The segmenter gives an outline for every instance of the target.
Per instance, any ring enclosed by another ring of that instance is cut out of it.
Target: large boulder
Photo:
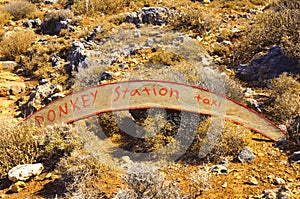
[[[62,90],[62,86],[60,85],[55,85],[51,83],[46,80],[42,81],[41,80],[39,84],[35,89],[35,90],[30,93],[29,98],[24,104],[19,105],[19,111],[21,111],[21,117],[26,117],[42,107],[59,98],[64,97],[64,96],[65,95],[61,94]]]
[[[41,32],[44,34],[55,35],[59,35],[59,34],[63,29],[67,29],[71,31],[73,31],[73,27],[70,25],[73,23],[72,19],[74,15],[73,14],[70,10],[50,10],[45,16],[43,21],[41,25]]]
[[[167,18],[169,10],[168,8],[156,7],[144,7],[140,10],[139,10],[135,13],[128,13],[126,17],[126,22],[135,24],[137,26],[141,26],[139,25],[143,24],[162,25],[168,23]]]
[[[8,178],[9,180],[14,182],[21,181],[25,181],[29,179],[33,176],[36,176],[40,174],[44,168],[42,164],[41,163],[37,163],[35,164],[27,164],[19,165],[9,170],[8,174]]]
[[[69,72],[74,71],[78,72],[78,69],[81,68],[86,68],[88,67],[89,59],[89,54],[87,50],[85,50],[84,44],[78,41],[74,40],[72,43],[72,45],[71,49],[68,54],[67,59],[67,60],[71,63],[66,65],[67,70],[69,70]]]
[[[256,86],[265,86],[269,80],[274,78],[285,72],[293,73],[296,74],[300,73],[300,67],[297,61],[287,58],[282,52],[279,46],[275,46],[270,48],[269,52],[263,56],[252,60],[249,65],[240,64],[236,71],[237,77],[242,80]]]

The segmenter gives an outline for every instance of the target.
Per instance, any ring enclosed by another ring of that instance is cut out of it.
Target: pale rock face
[[[39,175],[42,171],[44,167],[43,166],[41,163],[36,163],[38,164],[27,164],[19,165],[9,170],[8,175],[8,179],[14,182],[21,181],[25,181],[29,179],[30,177]]]

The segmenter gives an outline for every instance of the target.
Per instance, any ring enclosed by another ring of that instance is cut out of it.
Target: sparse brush
[[[18,20],[24,18],[30,14],[35,10],[35,6],[29,2],[24,0],[17,0],[19,1],[10,2],[6,7],[6,11],[11,14],[14,18],[14,20]]]
[[[17,126],[17,124],[5,121],[1,121],[1,134],[0,141],[1,139],[0,152],[1,150],[0,157],[0,178],[5,177],[9,169],[19,164],[31,163],[35,162],[39,154],[39,146],[38,141],[41,136],[43,136],[43,129],[39,128],[29,125],[21,126]]]
[[[297,1],[291,1],[295,3],[288,3],[288,1],[278,1],[278,2],[273,10],[272,9],[266,13],[262,14],[255,24],[251,26],[245,35],[242,43],[235,47],[234,52],[234,59],[233,66],[235,67],[242,63],[247,63],[258,53],[263,51],[267,48],[273,45],[279,45],[283,51],[286,56],[291,59],[300,60],[300,41],[300,24],[299,20],[300,14],[300,10],[297,9],[298,5]],[[280,11],[276,8],[279,6],[280,7]]]
[[[59,160],[62,157],[69,154],[76,146],[77,148],[79,142],[76,139],[76,131],[69,126],[57,126],[46,128],[41,128],[28,123],[26,124],[19,125],[13,122],[1,121],[1,127],[0,132],[2,136],[0,138],[1,145],[0,146],[0,178],[5,177],[9,169],[20,164],[26,164],[38,162],[43,163],[47,171],[53,169],[55,165]]]
[[[10,21],[8,20],[12,19],[12,17],[1,5],[0,10],[0,28],[1,28],[8,22]],[[0,40],[1,42],[1,38],[0,36]]]
[[[200,161],[209,161],[214,163],[218,163],[222,158],[227,157],[236,157],[243,148],[248,144],[247,137],[251,131],[244,126],[238,125],[228,121],[222,122],[218,119],[213,118],[209,118],[201,122],[200,124],[194,141],[186,155],[190,159],[194,159]]]
[[[281,74],[279,78],[274,78],[271,82],[270,86],[272,95],[268,102],[266,106],[267,115],[270,119],[278,124],[283,124],[287,126],[291,131],[296,132],[296,126],[294,130],[292,126],[294,121],[300,114],[300,81],[295,78],[286,74]]]
[[[88,1],[90,0],[83,0],[81,1],[76,1],[72,7],[72,10],[74,10],[74,12],[78,14],[82,14],[86,15],[91,16],[102,13],[107,14],[115,14],[121,11],[124,7],[129,6],[130,1],[128,0],[94,0]]]
[[[184,197],[180,193],[180,189],[178,185],[174,182],[166,180],[162,175],[160,175],[157,167],[153,166],[149,163],[140,163],[130,167],[128,170],[128,173],[125,178],[125,183],[128,184],[130,198],[136,199],[157,198],[163,198],[178,199]],[[118,199],[121,197],[116,197],[114,198]]]
[[[25,53],[30,46],[35,40],[36,39],[35,35],[32,31],[28,31],[24,30],[23,31],[9,32],[11,33],[5,35],[0,43],[0,54],[5,58],[9,60],[14,60],[15,57],[24,53]]]

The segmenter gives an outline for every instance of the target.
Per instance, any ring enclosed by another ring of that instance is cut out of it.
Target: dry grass
[[[11,14],[14,18],[14,20],[18,20],[26,17],[30,14],[35,10],[35,6],[29,2],[24,0],[20,0],[18,1],[10,2],[6,7],[6,11]]]
[[[76,147],[78,147],[79,143],[76,137],[76,130],[68,126],[57,126],[45,128],[36,127],[36,126],[29,124],[18,125],[18,124],[13,122],[1,121],[1,135],[0,140],[1,144],[0,163],[0,178],[5,177],[9,169],[20,164],[26,164],[38,162],[43,163],[47,171],[53,169],[61,157],[66,156]]]
[[[212,118],[208,118],[200,123],[196,137],[193,143],[190,148],[189,152],[187,152],[187,156],[190,160],[195,159],[217,163],[223,158],[228,157],[231,159],[236,157],[240,152],[248,143],[247,137],[251,131],[245,127],[235,124],[231,122],[227,121],[223,124],[217,119]]]
[[[120,12],[120,11],[124,9],[124,7],[129,6],[130,1],[128,0],[94,0],[88,1],[89,0],[85,0],[81,1],[76,1],[72,7],[72,11],[73,9],[75,13],[80,14],[91,16],[96,15],[101,13],[108,14],[116,14]]]
[[[0,43],[0,52],[2,56],[3,57],[9,60],[14,60],[16,56],[20,55],[26,52],[29,47],[35,40],[35,38],[36,38],[34,33],[30,31],[22,30],[24,31],[17,31],[11,32],[5,36],[3,38],[1,42]]]
[[[300,115],[300,105],[299,101],[300,97],[300,86],[299,77],[298,79],[294,77],[290,76],[286,74],[282,74],[281,76],[272,80],[270,85],[272,94],[266,108],[267,112],[267,116],[271,118],[275,122],[279,124],[285,124],[291,132],[296,132],[296,126],[294,130],[292,125],[296,117]]]
[[[250,26],[249,29],[242,40],[243,40],[234,50],[234,59],[233,66],[237,66],[241,63],[246,63],[250,61],[256,54],[263,51],[267,48],[273,45],[279,45],[287,57],[298,60],[300,59],[300,24],[298,18],[300,17],[300,13],[298,1],[291,1],[289,4],[288,1],[281,0],[274,4],[271,8],[267,13],[263,13],[254,25]]]

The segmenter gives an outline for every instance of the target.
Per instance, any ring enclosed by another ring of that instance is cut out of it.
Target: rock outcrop
[[[40,163],[36,163],[38,164],[25,164],[16,166],[9,170],[8,174],[8,178],[9,180],[14,182],[21,181],[25,181],[29,179],[33,176],[36,176],[40,174],[44,168],[42,164]]]
[[[279,46],[275,46],[270,48],[269,52],[265,55],[261,57],[252,60],[249,65],[240,64],[236,71],[237,77],[242,80],[256,86],[265,86],[268,80],[277,77],[281,74],[285,72],[297,74],[300,73],[300,68],[298,64],[295,60],[288,59],[282,52]]]

